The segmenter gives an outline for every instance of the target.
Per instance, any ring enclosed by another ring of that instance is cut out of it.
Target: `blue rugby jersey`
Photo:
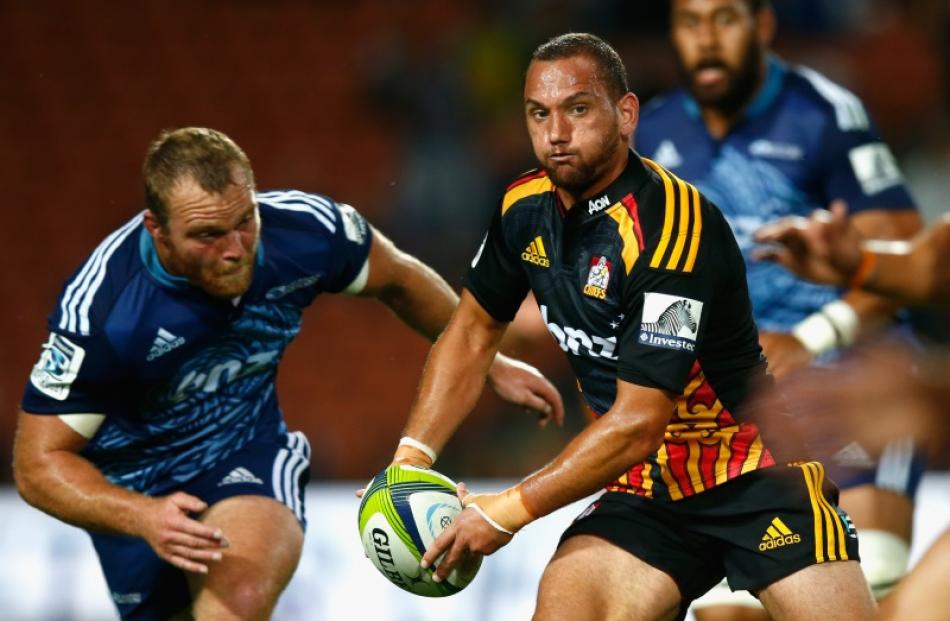
[[[635,139],[637,150],[694,184],[723,212],[732,227],[746,261],[755,320],[760,330],[788,332],[794,324],[841,295],[841,290],[800,280],[776,264],[751,260],[752,234],[765,223],[786,215],[808,215],[816,209],[827,207],[833,199],[845,199],[851,213],[872,209],[898,210],[915,208],[894,158],[857,97],[811,69],[787,65],[771,56],[764,85],[743,116],[721,141],[711,137],[701,119],[698,105],[683,88],[645,105]]]
[[[252,441],[286,431],[275,393],[276,370],[284,350],[299,331],[302,311],[320,292],[340,292],[352,284],[367,265],[372,229],[353,208],[323,196],[295,191],[257,193],[261,222],[261,236],[251,288],[236,302],[215,299],[162,269],[141,213],[108,236],[68,280],[49,319],[50,336],[27,384],[21,407],[33,414],[105,413],[106,419],[82,452],[111,482],[146,494],[164,493],[217,464]]]

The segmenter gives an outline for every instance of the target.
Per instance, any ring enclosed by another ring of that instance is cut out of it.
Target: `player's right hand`
[[[404,444],[400,444],[397,448],[391,463],[393,464],[408,465],[426,469],[431,468],[433,464],[433,460],[423,451],[415,447]],[[355,493],[358,498],[362,498],[366,490],[372,482],[372,477],[363,488],[358,489]]]
[[[221,549],[228,547],[229,542],[220,529],[203,523],[189,516],[207,510],[208,505],[198,498],[182,492],[176,492],[167,496],[147,499],[148,504],[141,513],[139,526],[140,534],[149,544],[159,557],[182,570],[204,574],[208,573],[208,563],[221,561],[222,556]]]

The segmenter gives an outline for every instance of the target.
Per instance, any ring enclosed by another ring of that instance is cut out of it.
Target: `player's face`
[[[527,125],[535,155],[553,183],[577,196],[582,196],[611,172],[618,159],[622,160],[631,134],[636,125],[638,108],[635,95],[627,94],[618,102],[611,97],[605,84],[597,77],[595,61],[584,55],[550,61],[533,61],[527,71],[525,85],[525,109]]]
[[[742,0],[674,0],[672,15],[672,38],[680,70],[690,92],[701,106],[719,109],[730,113],[739,110],[752,98],[764,72],[764,56],[771,34],[771,21],[762,20],[752,12],[748,3]]]
[[[167,226],[151,230],[164,265],[173,274],[186,277],[192,284],[214,297],[228,299],[243,295],[251,285],[260,230],[259,214],[252,191],[243,172],[235,170],[234,182],[219,194],[208,193],[190,176],[182,177],[172,190],[167,200],[168,212]]]

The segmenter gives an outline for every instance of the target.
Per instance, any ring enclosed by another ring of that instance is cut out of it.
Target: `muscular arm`
[[[774,242],[781,245],[759,254],[760,258],[777,262],[804,278],[828,284],[843,285],[852,280],[861,262],[862,248],[874,254],[874,261],[860,287],[867,291],[912,302],[950,302],[950,271],[939,269],[950,261],[950,215],[945,215],[928,230],[920,234],[909,244],[884,244],[875,238],[864,241],[843,206],[833,207],[830,215],[814,215],[809,219],[785,218],[770,224],[757,233],[757,240],[765,242]]]
[[[862,287],[867,290],[913,302],[950,303],[950,271],[946,267],[950,261],[950,215],[945,215],[928,230],[922,233],[908,246],[892,250],[884,249],[873,241],[865,242],[865,247],[876,254],[874,267]]]
[[[485,311],[468,291],[463,291],[461,302],[442,336],[433,347],[426,364],[416,401],[412,407],[404,434],[427,444],[438,453],[474,406],[484,386],[487,371],[495,355],[507,324],[495,320]]]
[[[414,257],[398,249],[391,241],[374,228],[372,244],[369,255],[369,272],[366,283],[359,295],[377,298],[394,311],[399,318],[414,330],[431,341],[435,341],[446,326],[459,301],[458,297],[448,284],[432,269]]]
[[[207,573],[207,562],[221,560],[219,548],[229,545],[221,531],[189,518],[187,513],[200,513],[208,507],[199,499],[181,492],[154,498],[139,494],[108,482],[94,465],[79,454],[88,441],[56,416],[35,415],[20,411],[14,448],[14,474],[18,491],[29,504],[68,523],[93,531],[101,531],[143,537],[161,558],[184,570]]]
[[[14,450],[14,474],[18,491],[28,503],[64,521],[83,528],[129,535],[138,535],[138,517],[147,498],[141,495],[109,483],[95,466],[78,454],[88,441],[55,416],[32,415],[21,411],[19,415]]]
[[[554,460],[521,483],[521,495],[528,511],[535,517],[539,517],[595,492],[617,478],[634,465],[643,461],[660,447],[666,427],[674,408],[672,395],[664,390],[645,387],[618,380],[617,397],[611,409],[574,438]]]
[[[917,210],[910,210],[895,212],[875,210],[855,214],[852,218],[853,225],[862,237],[870,239],[905,240],[917,234],[921,227],[921,221]],[[859,335],[872,332],[888,320],[900,306],[897,302],[886,297],[858,289],[849,289],[842,298],[856,311],[860,321]]]
[[[421,564],[425,568],[446,553],[435,573],[436,582],[444,579],[463,558],[471,554],[490,554],[509,541],[515,532],[531,521],[595,492],[656,451],[662,441],[666,425],[673,411],[673,396],[662,390],[639,386],[619,380],[616,401],[609,411],[572,440],[566,448],[550,463],[514,487],[497,494],[469,494],[462,485],[459,491],[463,505],[467,508],[427,549]]]

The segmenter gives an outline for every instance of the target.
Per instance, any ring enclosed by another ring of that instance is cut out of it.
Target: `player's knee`
[[[908,543],[902,538],[885,530],[861,530],[859,537],[859,547],[861,559],[861,567],[875,598],[879,600],[891,590],[905,573],[908,565],[910,548]]]

